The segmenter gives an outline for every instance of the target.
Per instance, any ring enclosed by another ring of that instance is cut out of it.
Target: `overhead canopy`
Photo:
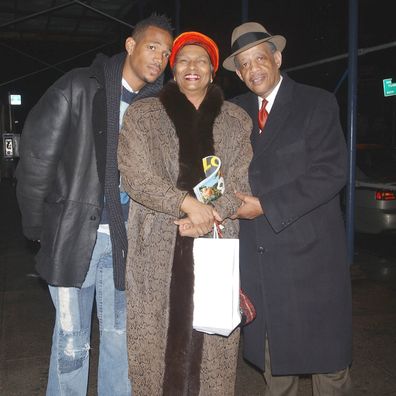
[[[2,0],[0,7],[0,39],[39,40],[69,41],[105,40],[112,39],[119,31],[121,23],[116,20],[122,21],[135,6],[145,3],[137,0],[113,0],[109,1],[101,0],[74,1],[70,0]]]
[[[22,81],[29,81],[36,85],[38,81],[27,80],[27,78],[38,75],[43,78],[42,74],[48,71],[46,81],[51,82],[72,67],[88,64],[96,52],[103,51],[113,53],[119,49],[137,21],[143,17],[145,7],[149,6],[155,0],[87,0],[83,1],[75,0],[1,0],[0,5],[0,66],[0,88]],[[84,58],[85,53],[89,55],[89,59]]]

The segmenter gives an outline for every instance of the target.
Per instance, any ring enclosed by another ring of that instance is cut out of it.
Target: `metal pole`
[[[392,148],[396,148],[396,96],[393,96],[392,99],[391,103],[392,109],[392,127],[391,131],[392,135],[391,138],[391,142]]]
[[[241,12],[242,18],[242,23],[244,23],[248,21],[248,0],[242,0],[242,14]]]
[[[333,92],[335,94],[336,94],[338,90],[341,86],[343,82],[346,78],[348,74],[348,70],[347,68],[338,82]]]
[[[309,67],[317,66],[323,64],[343,59],[348,58],[349,53],[342,54],[326,58],[316,61],[284,69],[285,72],[289,72],[308,68]],[[391,42],[371,47],[363,48],[357,50],[358,56],[363,56],[375,52],[392,48],[396,46],[396,41]]]
[[[1,105],[0,110],[0,134],[5,131],[5,107],[2,103]],[[0,135],[0,139],[1,139],[1,135]],[[1,154],[0,157],[1,159]],[[1,142],[0,144],[1,146]],[[1,176],[0,178],[1,180]]]
[[[181,7],[180,0],[175,0],[175,22],[176,32],[176,36],[180,34],[180,13]]]
[[[349,264],[352,265],[354,257],[354,220],[355,198],[355,177],[356,155],[356,142],[357,108],[357,63],[358,55],[357,48],[358,26],[358,0],[349,0],[349,31],[348,44],[349,48],[348,65],[348,114],[347,125],[348,131],[347,136],[349,159],[349,175],[346,190],[346,225],[348,253]]]
[[[13,127],[12,113],[11,98],[11,94],[12,93],[8,92],[8,99],[9,115],[9,131],[11,134]]]

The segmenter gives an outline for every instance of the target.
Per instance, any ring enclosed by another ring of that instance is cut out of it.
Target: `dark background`
[[[98,51],[110,55],[123,50],[124,40],[130,33],[130,28],[76,4],[11,25],[5,26],[10,21],[59,5],[71,2],[67,0],[0,0],[0,103],[2,107],[2,130],[9,130],[8,113],[8,92],[22,94],[23,106],[12,106],[13,116],[17,122],[13,127],[16,132],[20,131],[27,113],[47,88],[66,71],[76,67],[89,65]],[[297,81],[335,91],[340,106],[342,122],[345,128],[347,113],[347,79],[341,79],[347,70],[347,58],[297,70],[292,68],[343,54],[348,53],[348,0],[249,0],[247,10],[248,20],[262,23],[271,33],[284,35],[288,41],[283,54],[283,70],[289,70],[289,75]],[[170,1],[163,0],[131,1],[120,0],[104,1],[87,0],[83,2],[132,25],[153,12],[166,13],[180,31],[197,30],[209,35],[219,44],[221,61],[229,54],[231,33],[234,27],[242,23],[243,1],[222,0]],[[396,96],[384,98],[382,80],[390,77],[396,83],[396,46],[360,56],[358,60],[358,142],[372,142],[395,146]],[[396,42],[396,5],[394,0],[359,0],[358,48],[364,49]],[[220,68],[216,81],[224,88],[227,98],[245,90],[236,75]],[[73,57],[77,58],[58,65],[59,70],[49,69],[40,73],[35,72],[46,67],[38,59],[52,65]],[[178,3],[180,7],[180,14],[176,12]]]

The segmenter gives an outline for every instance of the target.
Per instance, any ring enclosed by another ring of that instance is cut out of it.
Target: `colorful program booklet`
[[[203,203],[209,203],[214,201],[220,197],[224,193],[225,187],[224,180],[221,174],[221,161],[219,157],[213,155],[202,158],[204,172],[206,177],[199,183],[194,187],[194,192],[198,200]]]

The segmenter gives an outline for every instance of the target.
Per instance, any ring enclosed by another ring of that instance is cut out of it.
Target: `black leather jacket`
[[[103,67],[108,58],[101,54],[90,67],[75,69],[66,74],[51,86],[31,111],[23,128],[20,146],[20,159],[17,169],[17,197],[22,215],[23,230],[26,237],[32,240],[40,240],[41,248],[36,257],[36,268],[42,278],[52,285],[70,287],[81,287],[88,270],[103,206],[106,147],[106,97]],[[114,111],[119,113],[119,99],[116,97]]]

